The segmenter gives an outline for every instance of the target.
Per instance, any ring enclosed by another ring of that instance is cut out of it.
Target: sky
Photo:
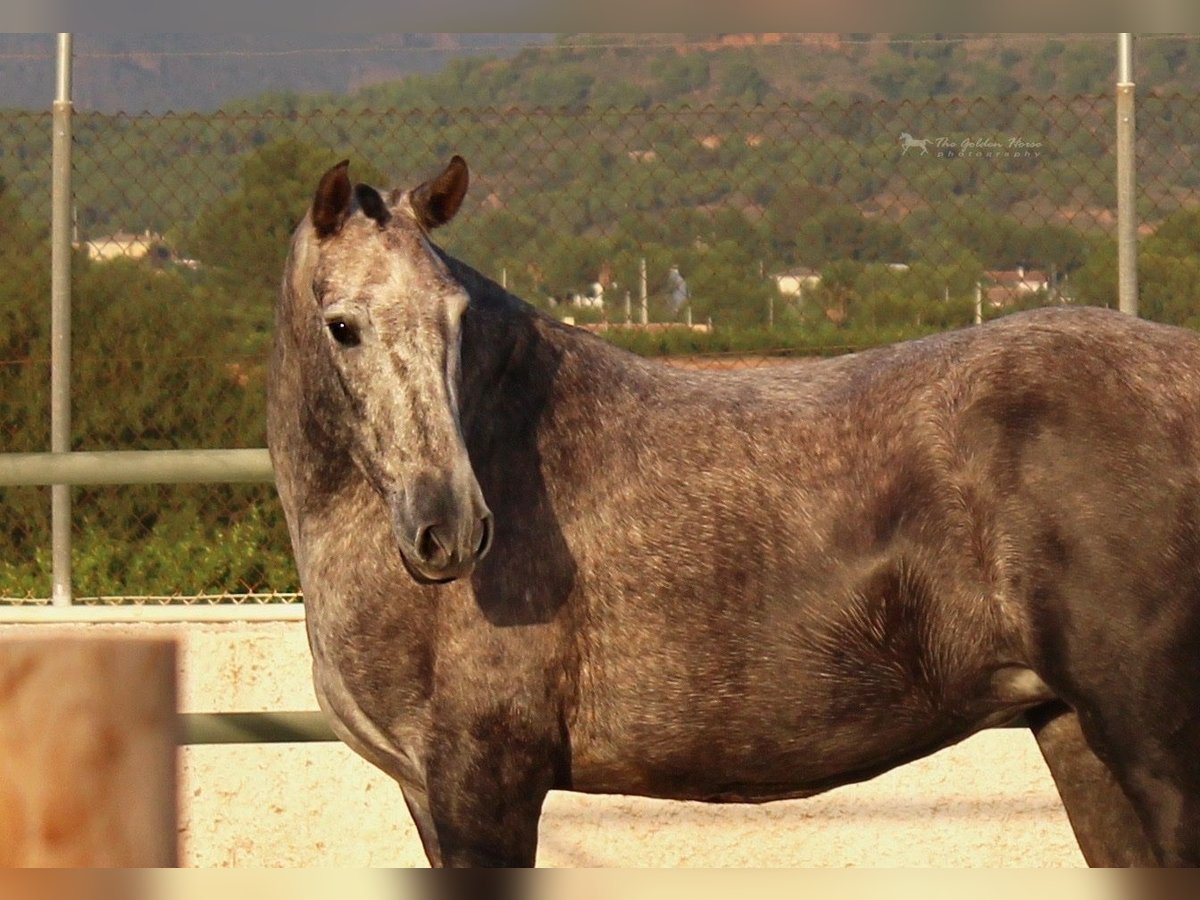
[[[1125,26],[1146,31],[1191,31],[1200,26],[1200,5],[1191,0],[1003,0],[847,0],[834,4],[812,0],[615,0],[597,4],[574,0],[441,0],[433,4],[420,0],[344,0],[334,4],[298,3],[287,0],[212,0],[203,4],[168,4],[147,0],[8,0],[0,11],[0,21],[11,31],[112,31],[126,29],[154,31],[272,30],[284,24],[297,30],[357,32],[413,30],[444,31],[678,31],[682,27],[728,31],[779,30],[796,31],[873,30],[1042,31],[1112,30]]]

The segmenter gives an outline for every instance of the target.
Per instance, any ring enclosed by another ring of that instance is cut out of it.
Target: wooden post
[[[45,637],[0,640],[0,867],[161,867],[177,865],[176,767],[177,725],[174,641],[162,640]]]

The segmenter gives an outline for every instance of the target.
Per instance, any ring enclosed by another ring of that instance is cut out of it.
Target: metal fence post
[[[639,268],[639,286],[640,308],[640,323],[644,326],[648,324],[648,288],[647,277],[646,260],[643,256],[640,261]]]
[[[57,44],[56,95],[53,105],[51,235],[51,453],[68,453],[71,448],[71,324],[72,172],[72,34],[60,32]],[[71,488],[67,485],[55,485],[51,487],[52,545],[52,603],[57,606],[69,606],[72,600],[71,553]]]
[[[1118,38],[1118,82],[1116,88],[1117,218],[1119,310],[1136,316],[1138,311],[1137,243],[1135,115],[1135,87],[1133,79],[1133,33],[1119,33]]]

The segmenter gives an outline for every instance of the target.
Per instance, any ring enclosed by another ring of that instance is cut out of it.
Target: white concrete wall
[[[1052,783],[1032,738],[1024,730],[994,730],[865,784],[839,789],[812,799],[755,806],[724,806],[552,793],[542,821],[539,866],[1079,866],[1083,863]],[[191,866],[422,866],[426,864],[397,787],[388,779],[340,744],[190,746],[181,750],[180,821],[181,860]],[[46,630],[171,634],[181,642],[180,704],[183,711],[249,711],[315,708],[306,640],[301,622],[245,625],[170,625],[0,626],[0,636]]]

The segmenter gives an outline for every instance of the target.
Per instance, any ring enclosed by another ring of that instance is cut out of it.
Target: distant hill
[[[434,106],[482,105],[626,107],[661,103],[686,105],[826,102],[830,100],[905,101],[976,97],[1112,95],[1116,74],[1116,39],[1110,34],[843,33],[722,33],[718,34],[584,34],[559,36],[553,43],[492,63],[483,58],[457,61],[425,84],[381,85],[363,91],[373,104],[381,100],[434,101]],[[1134,72],[1141,93],[1200,93],[1200,40],[1197,35],[1156,34],[1137,37]]]
[[[75,35],[75,96],[77,109],[113,113],[205,112],[217,109],[310,109],[348,103],[405,107],[505,105],[637,107],[653,103],[794,102],[851,99],[918,101],[940,97],[1068,96],[1112,93],[1116,52],[1113,34],[802,33],[624,34],[404,34],[378,35],[235,34]],[[54,86],[54,35],[1,34],[0,43],[0,108],[48,109]],[[1136,75],[1141,93],[1200,92],[1200,42],[1195,35],[1139,35],[1136,48]]]
[[[544,34],[441,34],[409,33],[377,35],[235,34],[196,34],[74,35],[74,92],[77,109],[93,111],[142,113],[210,111],[239,98],[274,92],[349,94],[368,85],[440,70],[451,59],[472,55],[505,56],[521,48],[547,43],[553,36]],[[54,93],[55,36],[50,34],[0,34],[0,107],[31,110],[49,109]]]

